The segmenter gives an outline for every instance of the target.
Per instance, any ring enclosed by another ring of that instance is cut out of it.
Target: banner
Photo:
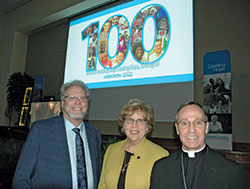
[[[226,51],[222,51],[210,52],[205,54],[203,67],[204,73],[203,87],[204,101],[204,109],[208,116],[209,126],[209,132],[206,137],[206,143],[211,147],[215,149],[225,149],[232,150],[232,106],[231,83],[231,76],[230,55],[229,51],[225,50]]]

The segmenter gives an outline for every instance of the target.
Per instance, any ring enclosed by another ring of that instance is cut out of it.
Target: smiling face
[[[199,127],[196,126],[192,123],[187,127],[182,127],[176,123],[175,125],[177,134],[178,134],[182,143],[182,145],[183,149],[189,151],[193,151],[201,149],[205,144],[205,136],[208,131],[208,125],[210,125],[206,122],[203,126]],[[180,110],[178,116],[178,122],[185,120],[190,122],[193,122],[197,120],[205,120],[205,116],[203,110],[199,107],[196,105],[187,105]]]
[[[147,122],[144,123],[146,124],[137,124],[135,121],[131,124],[126,123],[126,121],[124,121],[123,126],[125,133],[129,142],[131,142],[135,144],[139,144],[142,139],[143,139],[147,132],[148,127],[147,126]],[[130,116],[129,116],[125,118],[130,118],[134,120],[145,120],[145,116],[143,112],[142,111],[138,111],[136,112]]]
[[[162,45],[161,41],[157,41],[156,40],[154,49],[157,56],[160,56],[162,49]]]
[[[108,23],[105,23],[104,27],[103,31],[104,29],[104,32],[108,33],[108,32],[110,28],[110,22],[106,22]]]
[[[118,16],[114,16],[112,20],[112,25],[118,25],[119,21],[119,17]]]
[[[87,112],[88,108],[88,102],[83,102],[81,103],[79,99],[75,99],[77,100],[74,102],[69,102],[69,99],[65,98],[61,101],[62,109],[62,110],[66,119],[67,119],[71,122],[76,126],[78,126],[82,121]],[[65,92],[65,96],[75,96],[79,97],[82,96],[86,96],[86,94],[84,90],[81,87],[77,86],[70,86]]]
[[[139,46],[136,50],[135,53],[136,58],[139,60],[141,60],[144,53],[144,49],[143,51],[142,47]]]
[[[123,61],[124,57],[124,53],[122,52],[118,52],[117,57],[117,63],[119,64]]]

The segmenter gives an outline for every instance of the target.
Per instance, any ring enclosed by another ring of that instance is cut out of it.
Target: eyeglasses
[[[176,123],[182,128],[187,128],[191,126],[192,123],[194,126],[194,127],[199,128],[204,127],[206,122],[207,122],[206,120],[198,119],[196,120],[192,122],[191,122],[187,120],[182,120],[179,122]]]
[[[135,121],[136,125],[140,125],[141,126],[146,125],[147,121],[146,123],[146,120],[142,119],[139,119],[135,120],[131,118],[125,118],[124,121],[125,123],[130,125],[134,124]]]
[[[82,103],[85,103],[89,101],[89,97],[87,96],[64,96],[64,100],[65,99],[70,103],[74,103],[78,100],[77,99]]]

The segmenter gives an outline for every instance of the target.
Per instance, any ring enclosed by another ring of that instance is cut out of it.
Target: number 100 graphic
[[[161,59],[167,51],[170,39],[170,21],[167,10],[161,5],[155,4],[153,5],[148,5],[138,11],[138,12],[133,19],[131,26],[128,20],[124,15],[118,14],[114,14],[104,22],[101,27],[98,22],[92,23],[87,27],[82,30],[82,41],[88,40],[87,55],[87,62],[86,71],[92,71],[96,69],[97,59],[103,68],[108,69],[113,69],[118,67],[125,63],[130,64],[126,60],[129,52],[131,53],[133,60],[139,64],[147,64],[155,62]],[[114,44],[116,45],[109,45]]]

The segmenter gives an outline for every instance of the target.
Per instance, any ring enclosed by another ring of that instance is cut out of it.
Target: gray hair
[[[81,87],[85,92],[87,97],[88,95],[89,97],[89,92],[88,88],[84,82],[79,80],[73,80],[73,81],[65,83],[61,86],[60,91],[60,96],[61,100],[64,98],[66,90],[70,87],[75,86]]]
[[[203,108],[199,103],[192,101],[185,103],[179,106],[179,107],[176,112],[175,117],[175,121],[177,124],[179,117],[179,113],[181,110],[182,109],[187,106],[192,105],[199,107],[202,111],[204,115],[204,121],[207,121],[208,119],[206,113]]]

